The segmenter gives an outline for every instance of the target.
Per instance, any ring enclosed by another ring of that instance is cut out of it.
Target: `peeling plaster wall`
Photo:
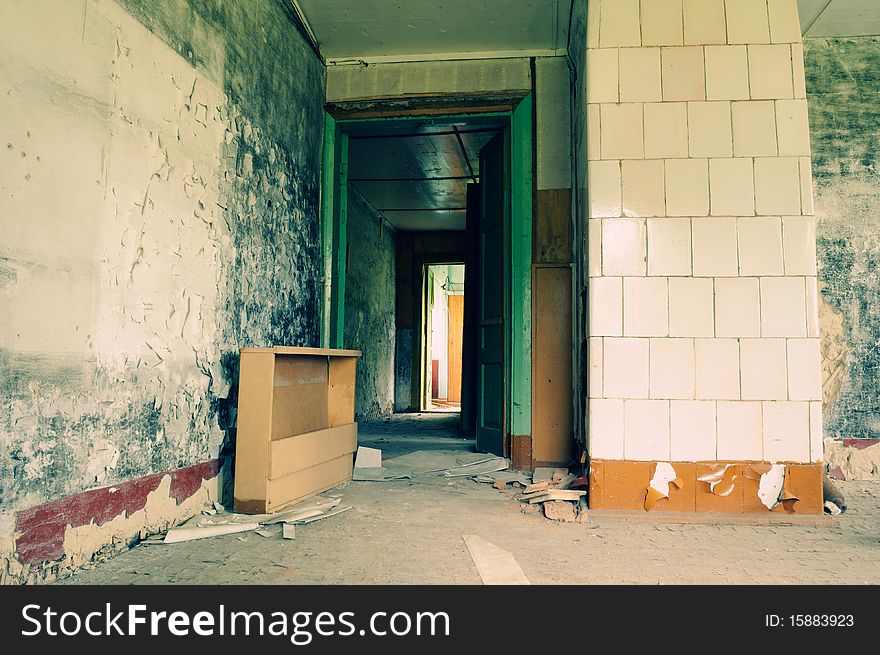
[[[5,0],[0,7],[0,419],[0,558],[9,558],[14,513],[84,490],[216,459],[234,433],[238,349],[245,346],[318,345],[320,291],[318,210],[324,67],[299,35],[279,1],[236,3],[213,0]]]
[[[395,232],[355,188],[349,185],[348,195],[347,236],[349,246],[346,275],[344,341],[344,347],[363,351],[362,357],[358,360],[356,378],[355,413],[357,420],[371,419],[392,414],[394,409],[395,321]]]
[[[880,234],[876,218],[880,215],[880,173],[877,162],[880,146],[880,37],[837,39],[809,39],[805,41],[805,66],[810,119],[817,226],[817,254],[822,298],[820,303],[823,366],[824,416],[827,436],[837,438],[875,438],[880,436],[880,320]]]

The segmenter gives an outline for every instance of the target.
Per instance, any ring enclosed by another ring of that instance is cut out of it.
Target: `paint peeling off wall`
[[[344,347],[363,351],[363,355],[357,362],[355,412],[357,420],[369,419],[390,415],[394,409],[395,328],[395,232],[353,186],[349,186],[348,194],[347,235],[349,245],[348,268],[346,273]]]
[[[0,301],[8,310],[0,324],[0,516],[18,515],[32,507],[100,486],[215,460],[234,438],[238,349],[245,346],[317,345],[320,286],[318,205],[324,69],[278,2],[220,3],[209,0],[68,0],[8,0],[0,17],[0,218]],[[7,545],[0,530],[0,557],[6,557]]]
[[[880,212],[880,172],[877,161],[880,156],[880,106],[876,101],[880,86],[880,37],[844,39],[810,39],[805,42],[805,65],[810,118],[817,219],[817,252],[822,299],[820,303],[826,435],[836,438],[875,438],[880,436],[880,353],[875,346],[880,338],[880,233],[877,229],[877,217]]]

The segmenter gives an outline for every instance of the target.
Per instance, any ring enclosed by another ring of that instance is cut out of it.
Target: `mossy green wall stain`
[[[848,438],[880,436],[880,272],[880,228],[880,180],[877,161],[880,150],[880,37],[809,39],[805,41],[805,65],[810,121],[817,222],[817,252],[821,292],[830,306],[844,318],[850,352],[847,360],[848,372],[835,405],[825,408],[826,437]]]

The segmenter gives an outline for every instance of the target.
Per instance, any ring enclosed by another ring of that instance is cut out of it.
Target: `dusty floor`
[[[849,506],[847,513],[835,519],[818,517],[795,525],[744,522],[742,518],[688,518],[594,513],[586,524],[553,523],[536,514],[523,514],[511,491],[504,493],[466,479],[443,486],[418,484],[354,482],[335,490],[353,510],[297,529],[296,541],[234,535],[172,545],[143,545],[58,584],[162,584],[166,583],[345,584],[480,584],[480,579],[460,536],[475,533],[512,553],[532,583],[609,584],[761,583],[776,584],[803,583],[880,584],[880,482],[842,482]],[[385,458],[418,449],[471,450],[471,443],[455,436],[456,415],[408,415],[361,426],[361,444],[382,448]]]

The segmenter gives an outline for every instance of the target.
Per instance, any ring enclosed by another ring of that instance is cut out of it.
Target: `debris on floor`
[[[301,502],[294,506],[274,514],[250,515],[223,512],[222,506],[215,504],[213,515],[209,510],[168,531],[161,543],[170,544],[238,533],[253,532],[265,538],[272,538],[280,535],[285,539],[294,539],[294,525],[303,525],[334,516],[353,508],[349,506],[339,507],[342,498],[329,498],[318,496]]]
[[[365,469],[382,468],[382,451],[378,449],[361,446],[359,446],[356,453],[355,464],[354,463],[355,468]]]
[[[823,498],[825,511],[834,516],[838,515],[846,511],[847,507],[845,499],[843,495],[836,485],[832,481],[828,474],[823,475]]]
[[[422,450],[383,461],[381,467],[355,467],[352,480],[357,481],[386,482],[407,481],[423,484],[446,485],[452,480],[469,478],[493,484],[510,465],[507,459],[483,454],[458,451],[436,450]],[[510,479],[527,479],[520,473]]]
[[[476,535],[463,535],[463,539],[480,576],[485,585],[530,585],[529,581],[511,553],[502,549],[488,541]]]
[[[530,507],[540,507],[545,517],[551,520],[566,522],[585,522],[587,518],[587,512],[586,491],[582,489],[571,489],[572,485],[580,479],[565,469],[539,469],[535,471],[535,480],[514,497],[524,503],[523,511],[527,513]]]

